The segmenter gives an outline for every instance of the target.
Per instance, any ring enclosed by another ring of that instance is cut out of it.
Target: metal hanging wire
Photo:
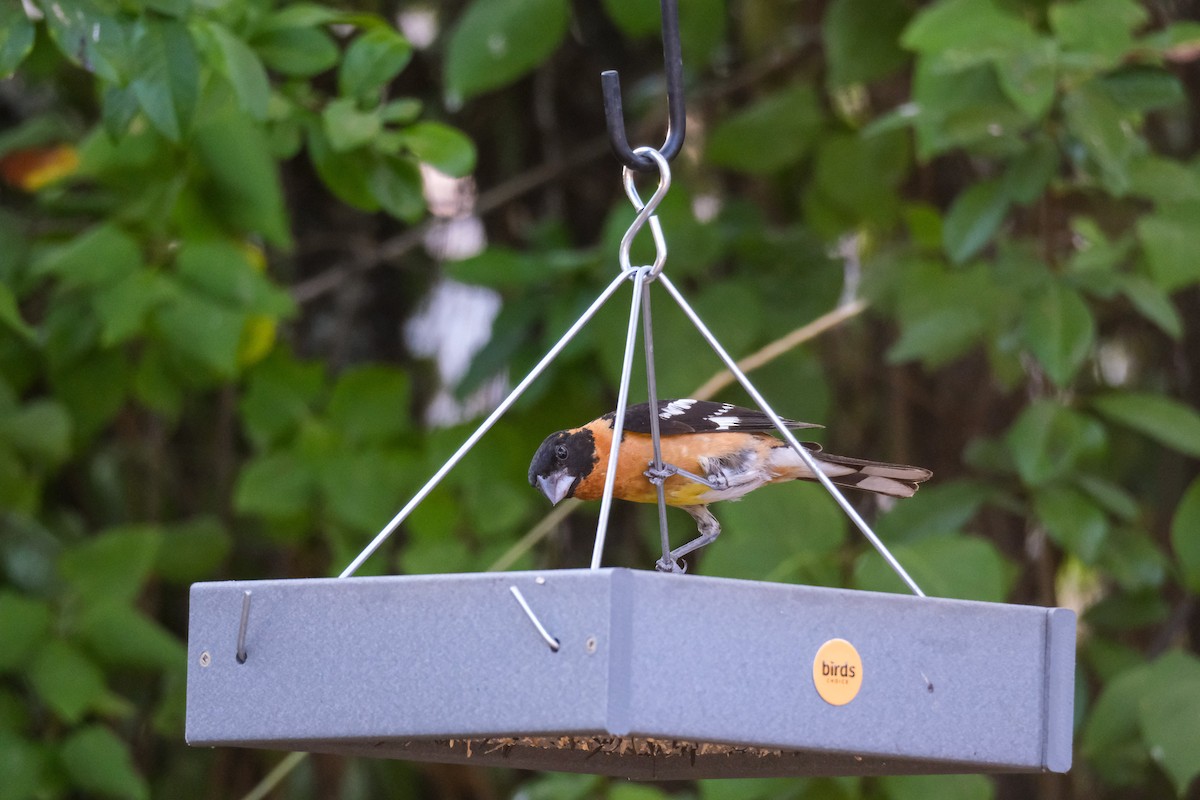
[[[641,146],[637,152],[650,158],[659,171],[658,186],[649,201],[643,203],[636,189],[634,171],[627,166],[622,173],[626,193],[637,210],[635,218],[622,238],[619,249],[619,263],[623,273],[634,275],[634,289],[623,360],[622,373],[614,419],[612,440],[591,564],[592,570],[600,567],[611,510],[614,483],[623,436],[629,385],[636,342],[639,310],[643,313],[643,339],[645,346],[648,400],[650,409],[657,408],[657,388],[654,367],[652,327],[649,286],[661,273],[666,261],[668,250],[658,217],[654,213],[669,189],[671,182],[671,171],[664,156],[651,148]],[[677,571],[671,556],[664,489],[660,480],[656,485],[663,557],[658,567],[667,571]],[[631,250],[634,239],[647,224],[650,228],[655,246],[655,259],[651,265],[632,267]],[[658,416],[651,412],[650,418],[655,470],[661,472],[662,463]]]
[[[661,0],[662,34],[668,109],[668,127],[666,139],[657,152],[668,162],[673,160],[682,147],[685,135],[686,119],[683,86],[683,69],[678,16],[678,0]],[[641,172],[653,172],[656,167],[656,159],[647,156],[647,148],[630,149],[625,126],[619,76],[617,70],[608,70],[601,74],[602,90],[607,129],[612,149],[617,158],[626,168]]]

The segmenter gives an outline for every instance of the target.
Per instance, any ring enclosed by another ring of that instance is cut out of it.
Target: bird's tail
[[[836,455],[823,452],[818,444],[805,442],[805,445],[825,474],[839,487],[850,488],[896,497],[910,497],[917,491],[919,484],[933,476],[930,470],[919,467],[881,462]],[[793,479],[816,480],[815,476],[799,456],[788,445],[784,444],[772,450],[772,466],[779,470],[779,480]]]

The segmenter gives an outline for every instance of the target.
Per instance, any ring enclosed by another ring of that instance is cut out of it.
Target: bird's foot
[[[657,571],[667,573],[684,574],[687,570],[687,564],[685,560],[670,557],[666,558],[661,558],[656,562],[655,567]]]
[[[651,462],[649,468],[643,473],[648,480],[653,484],[657,486],[663,484],[665,480],[674,475],[679,473],[679,468],[673,465],[664,463],[658,466]]]
[[[656,467],[652,461],[649,467],[643,474],[655,486],[663,484],[665,480],[675,475],[679,475],[718,491],[722,491],[728,488],[730,484],[727,476],[723,473],[711,474],[707,477],[698,475],[666,462]]]

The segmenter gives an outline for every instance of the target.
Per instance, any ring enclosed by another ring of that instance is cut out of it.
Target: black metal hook
[[[661,0],[663,50],[668,104],[668,136],[659,151],[667,161],[673,160],[682,147],[685,134],[685,107],[683,89],[683,72],[678,15],[678,0]],[[615,155],[627,167],[642,172],[657,171],[656,162],[650,157],[636,154],[629,145],[625,129],[619,77],[616,70],[607,70],[601,74],[604,107],[610,142]]]

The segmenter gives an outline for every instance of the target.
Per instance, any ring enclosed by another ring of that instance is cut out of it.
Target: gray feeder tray
[[[206,583],[191,587],[186,737],[190,745],[259,747],[544,770],[587,772],[641,779],[1068,770],[1072,756],[1075,615],[1070,610],[939,599],[610,568],[589,570]],[[832,705],[818,693],[813,668],[818,649],[831,638],[849,641],[862,659],[860,691],[845,705]]]

